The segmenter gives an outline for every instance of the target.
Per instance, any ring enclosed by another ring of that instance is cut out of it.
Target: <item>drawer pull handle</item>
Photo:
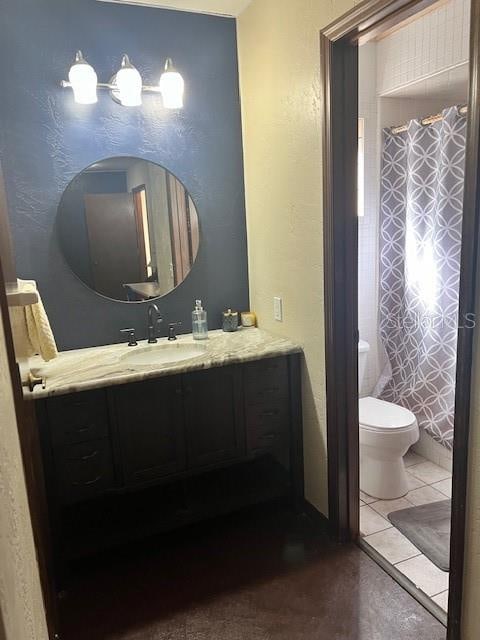
[[[278,409],[276,410],[264,411],[260,414],[263,416],[267,416],[267,417],[279,415],[279,411]]]
[[[94,484],[101,480],[102,475],[99,475],[94,478],[90,480],[83,482],[73,482],[71,483],[75,486],[86,486]]]
[[[89,460],[93,458],[98,455],[98,450],[96,450],[89,454],[83,455],[80,459],[83,461]]]
[[[260,439],[265,440],[272,440],[276,438],[276,434],[272,433],[268,434],[265,434],[261,436],[260,435]]]
[[[79,427],[77,427],[76,430],[77,433],[82,433],[90,430],[95,426],[92,424],[90,424],[85,426]]]
[[[273,388],[268,388],[263,390],[263,393],[261,390],[260,393],[268,394],[266,393],[275,393],[279,391],[279,388],[277,387],[271,387]]]
[[[91,453],[83,455],[78,458],[69,458],[70,463],[71,462],[86,461],[91,459],[98,455],[98,450],[96,450]]]

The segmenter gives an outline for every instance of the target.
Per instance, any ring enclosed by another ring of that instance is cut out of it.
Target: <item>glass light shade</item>
[[[172,60],[168,58],[165,65],[165,70],[160,79],[159,87],[162,94],[163,102],[164,107],[170,109],[178,109],[183,107],[184,81],[180,73],[173,68]]]
[[[97,102],[97,75],[92,66],[85,61],[80,50],[76,55],[75,62],[71,67],[68,76],[74,95],[75,102],[79,104],[93,104]]]
[[[136,68],[131,64],[127,55],[124,55],[122,61],[122,66],[115,76],[116,94],[122,105],[132,107],[142,105],[142,99],[141,95],[142,91],[142,79],[140,74]]]

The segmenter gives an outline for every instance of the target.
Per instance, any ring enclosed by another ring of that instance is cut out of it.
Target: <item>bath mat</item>
[[[451,507],[451,500],[444,500],[392,512],[387,516],[391,523],[400,531],[427,557],[438,567],[444,571],[449,571],[450,529]]]

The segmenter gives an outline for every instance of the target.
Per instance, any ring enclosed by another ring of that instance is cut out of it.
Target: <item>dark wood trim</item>
[[[357,5],[322,30],[323,35],[332,42],[344,39],[349,42],[358,42],[362,44],[375,37],[380,33],[396,25],[404,20],[434,4],[437,0],[367,0]]]
[[[56,592],[52,572],[52,554],[48,520],[48,512],[39,435],[33,404],[24,400],[19,370],[16,362],[2,266],[2,258],[0,254],[0,305],[14,399],[16,416],[31,520],[48,630],[50,639],[59,638],[59,621],[56,603]]]
[[[326,332],[327,427],[329,474],[329,513],[333,531],[338,539],[344,541],[356,538],[358,534],[359,500],[347,500],[348,495],[358,495],[358,417],[357,346],[358,338],[357,305],[358,241],[357,237],[356,168],[358,128],[357,47],[344,41],[332,42],[325,34],[321,34],[321,53],[324,99],[323,142],[324,164],[324,248],[325,279],[324,284]],[[347,435],[357,432],[357,441]],[[345,181],[345,175],[353,177]]]
[[[358,68],[356,59],[358,44],[365,42],[405,19],[433,4],[435,0],[366,0],[323,30],[320,36],[323,97],[324,221],[326,348],[328,460],[329,464],[329,515],[333,531],[341,541],[358,537],[358,394],[356,385],[358,328],[357,323],[357,260],[355,203],[353,195],[356,178],[356,131]],[[461,635],[462,588],[463,582],[465,523],[473,332],[463,323],[458,338],[452,511],[450,593],[447,640],[459,640]],[[477,255],[479,245],[480,171],[480,0],[471,0],[470,79],[462,254],[459,313],[460,320],[468,319],[475,310]]]

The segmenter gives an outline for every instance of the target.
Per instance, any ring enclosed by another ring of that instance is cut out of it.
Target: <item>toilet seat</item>
[[[410,430],[416,425],[416,419],[414,415],[410,410],[390,402],[371,397],[366,397],[359,400],[359,422],[362,429],[369,431],[387,433],[397,433]]]

